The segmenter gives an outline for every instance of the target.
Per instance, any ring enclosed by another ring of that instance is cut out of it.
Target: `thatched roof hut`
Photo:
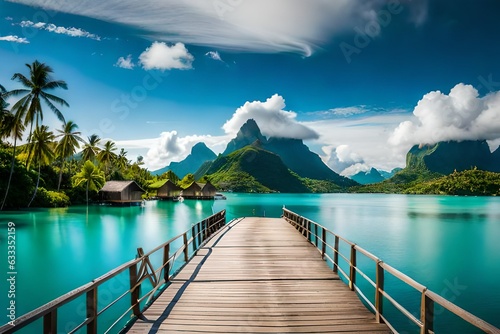
[[[163,199],[169,199],[177,197],[180,195],[182,189],[171,181],[167,180],[161,187],[157,189],[157,197]]]
[[[210,182],[204,183],[193,182],[190,186],[184,189],[181,194],[184,198],[193,199],[213,199],[216,192],[216,188]]]
[[[142,194],[146,192],[134,181],[107,181],[103,187],[99,192],[99,197],[100,201],[104,202],[117,204],[140,203],[142,200]]]

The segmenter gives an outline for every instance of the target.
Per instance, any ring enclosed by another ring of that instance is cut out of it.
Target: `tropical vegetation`
[[[18,86],[8,91],[5,81],[0,86],[0,210],[23,208],[32,206],[43,207],[67,206],[71,204],[86,203],[96,199],[97,192],[107,180],[135,180],[142,188],[147,188],[150,183],[158,180],[142,167],[144,158],[140,157],[134,162],[129,160],[124,148],[119,149],[112,140],[106,140],[103,144],[98,134],[93,134],[84,140],[78,130],[78,125],[70,120],[66,121],[62,108],[69,108],[69,103],[57,95],[57,90],[69,88],[65,81],[52,78],[55,71],[49,66],[36,60],[30,64],[26,64],[27,73],[14,73],[12,79]],[[50,129],[48,125],[43,124],[44,113],[48,107],[61,123],[58,129]]]

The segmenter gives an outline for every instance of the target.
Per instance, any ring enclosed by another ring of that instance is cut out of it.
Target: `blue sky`
[[[128,151],[130,159],[143,154],[149,168],[155,169],[183,158],[197,141],[204,141],[218,153],[246,119],[255,118],[266,135],[301,138],[335,170],[347,174],[373,167],[387,170],[404,164],[405,153],[412,145],[446,140],[487,139],[493,149],[500,143],[500,68],[498,64],[500,57],[498,15],[500,8],[498,1],[354,0],[273,0],[186,0],[108,1],[82,0],[76,4],[69,0],[20,0],[0,3],[0,81],[8,90],[20,87],[10,79],[15,72],[27,73],[24,64],[39,60],[54,68],[54,78],[66,80],[69,90],[56,92],[70,103],[70,107],[62,110],[66,118],[77,123],[85,137],[93,133],[113,140]],[[53,128],[60,128],[60,124],[46,109],[44,122]]]

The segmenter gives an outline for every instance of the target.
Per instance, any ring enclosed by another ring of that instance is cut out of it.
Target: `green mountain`
[[[206,174],[212,183],[222,189],[229,189],[239,192],[267,192],[274,191],[292,193],[311,192],[301,181],[301,180],[288,169],[278,155],[255,146],[249,145],[231,153],[226,156],[221,155],[213,162]]]
[[[448,175],[455,171],[463,171],[476,167],[481,170],[500,172],[500,165],[498,159],[500,153],[495,152],[491,153],[488,145],[486,141],[463,141],[461,142],[451,141],[449,142],[441,142],[434,145],[418,146],[417,145],[411,148],[407,155],[407,168],[412,169],[420,169],[424,168],[432,172]]]
[[[388,179],[395,175],[395,173],[396,173],[402,170],[402,168],[401,168],[397,167],[399,168],[394,168],[394,169],[390,171],[386,171],[378,170],[378,171],[380,174],[384,179]]]
[[[185,159],[180,162],[172,162],[167,166],[163,168],[152,172],[153,175],[160,175],[170,170],[174,172],[178,177],[182,179],[186,175],[190,173],[195,173],[205,162],[215,160],[217,156],[214,152],[209,149],[204,143],[200,142],[193,146],[189,155]]]
[[[356,174],[351,176],[350,178],[360,184],[371,184],[381,182],[385,180],[385,179],[377,169],[371,167],[370,171],[366,172],[361,171]]]
[[[306,178],[314,180],[325,180],[330,181],[342,187],[348,187],[358,184],[351,180],[336,173],[323,163],[320,157],[309,149],[300,139],[282,138],[278,138],[272,137],[268,139],[262,134],[257,124],[253,119],[249,119],[240,129],[236,137],[229,142],[226,149],[223,154],[223,157],[235,151],[243,148],[249,145],[274,153],[279,156],[286,167],[302,178]]]
[[[239,130],[236,137],[229,142],[225,150],[222,155],[226,156],[235,151],[257,142],[266,144],[267,140],[261,133],[260,129],[254,119],[249,119]]]

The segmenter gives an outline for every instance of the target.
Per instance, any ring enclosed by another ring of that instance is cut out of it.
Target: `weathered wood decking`
[[[357,297],[322,260],[316,248],[305,240],[292,226],[282,219],[258,218],[245,218],[226,227],[204,247],[197,254],[172,281],[171,285],[144,313],[145,319],[136,321],[128,333],[391,333],[386,325],[376,323],[374,315],[365,308]]]

